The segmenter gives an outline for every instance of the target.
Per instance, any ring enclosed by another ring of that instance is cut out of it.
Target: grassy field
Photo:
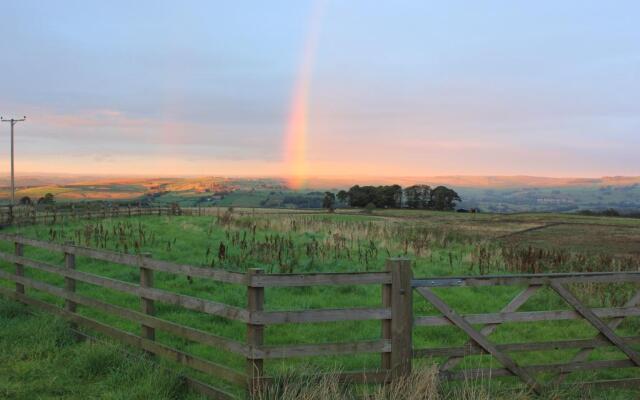
[[[551,271],[637,270],[640,259],[640,221],[631,219],[573,216],[558,214],[520,214],[516,215],[470,214],[385,210],[370,215],[345,211],[334,214],[314,213],[279,213],[242,209],[230,212],[220,209],[219,215],[204,217],[142,217],[59,223],[54,226],[30,226],[12,230],[30,237],[129,252],[150,252],[154,258],[210,267],[242,271],[248,268],[264,268],[266,272],[310,272],[379,271],[388,257],[403,256],[412,258],[415,277],[500,273],[546,272]],[[362,286],[267,289],[266,309],[273,310],[379,306],[381,297],[379,285]],[[267,327],[265,338],[266,344],[320,343],[378,339],[380,334],[380,321],[361,321],[275,326]],[[582,321],[552,321],[543,323],[509,324],[500,327],[492,337],[497,343],[589,338],[596,332]],[[462,313],[495,312],[509,302],[522,287],[495,287],[491,288],[457,288],[437,291],[440,296]],[[245,307],[246,289],[238,286],[156,273],[156,287]],[[379,367],[379,355],[304,358],[266,363],[267,372],[276,375],[293,367],[317,370],[359,370]],[[237,340],[245,340],[246,325],[157,303],[157,316]],[[579,295],[591,305],[601,307],[621,305],[636,289],[628,285],[591,285],[580,289]],[[188,352],[242,370],[245,359],[158,332],[159,341]],[[462,345],[467,337],[452,327],[415,328],[414,343],[415,348]],[[128,267],[78,258],[77,269],[134,283],[138,282],[138,272]],[[136,310],[140,299],[86,284],[78,284],[77,292]],[[524,364],[554,363],[571,359],[575,349],[549,352],[521,353],[514,357]],[[567,309],[560,298],[543,289],[523,307],[523,311]],[[139,332],[137,325],[81,307],[80,313],[132,332]],[[636,370],[619,370],[596,373],[583,372],[568,380],[640,376]],[[27,248],[26,256],[61,265],[63,256]],[[637,334],[640,324],[637,318],[629,318],[617,331],[624,335]],[[597,394],[609,398],[637,398],[638,392],[611,390]],[[436,315],[436,311],[416,296],[415,315]],[[28,270],[28,275],[60,286],[63,280],[42,272]],[[621,354],[608,347],[593,353],[592,359],[620,358]],[[469,357],[466,366],[499,366],[485,357]],[[490,385],[497,392],[513,386],[513,379],[503,379]],[[42,293],[34,292],[34,296],[50,301],[55,301]],[[1,243],[2,251],[13,251],[9,243]],[[438,359],[417,362],[425,367]],[[12,271],[12,266],[2,263],[1,268]],[[583,398],[575,392],[573,398]]]
[[[107,342],[77,341],[68,325],[61,320],[41,313],[32,314],[29,309],[16,303],[0,299],[0,398],[17,400],[46,399],[85,399],[92,398],[115,399],[173,399],[180,398],[196,400],[200,397],[188,392],[182,383],[177,373],[167,368],[162,368],[138,354],[126,354],[121,346]]]

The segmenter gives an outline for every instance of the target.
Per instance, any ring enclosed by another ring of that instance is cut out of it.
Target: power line
[[[0,121],[7,122],[11,124],[11,205],[15,205],[15,189],[14,166],[14,127],[18,122],[22,122],[26,120],[26,115],[21,119],[5,119],[2,117],[0,117]]]

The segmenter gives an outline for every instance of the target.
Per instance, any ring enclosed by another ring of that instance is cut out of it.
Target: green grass
[[[146,217],[97,221],[66,222],[53,226],[33,226],[16,229],[20,234],[45,240],[73,241],[79,244],[118,250],[151,252],[154,258],[208,267],[242,271],[259,266],[269,272],[314,272],[375,271],[383,269],[385,260],[391,256],[406,256],[412,258],[416,277],[478,274],[478,263],[488,262],[490,272],[508,272],[500,248],[502,242],[488,239],[559,221],[573,221],[574,235],[584,234],[583,224],[599,224],[603,230],[613,224],[627,225],[640,223],[623,219],[571,216],[556,214],[528,214],[512,216],[401,211],[376,211],[372,216],[347,213],[309,215],[301,214],[234,213],[226,217]],[[380,285],[338,287],[278,288],[266,289],[266,310],[355,307],[378,307],[381,300]],[[358,321],[311,324],[276,325],[266,328],[266,344],[320,343],[378,339],[380,335],[380,321]],[[589,338],[596,332],[582,321],[557,321],[544,323],[504,324],[491,336],[497,343]],[[158,288],[244,307],[246,303],[246,287],[219,283],[195,278],[191,284],[184,277],[155,272],[155,283]],[[462,313],[496,312],[510,301],[523,287],[437,289],[441,297]],[[241,341],[245,340],[246,328],[244,324],[189,311],[157,302],[157,316]],[[293,366],[325,369],[359,370],[379,367],[379,354],[350,356],[333,356],[267,361],[267,372],[276,374]],[[158,341],[202,357],[243,371],[245,360],[241,357],[158,332]],[[465,335],[451,327],[415,328],[414,343],[416,348],[462,345],[466,340]],[[134,283],[138,282],[138,271],[125,266],[78,258],[77,269]],[[601,288],[592,288],[578,294],[594,306],[616,305],[630,296],[634,287],[609,285]],[[140,306],[137,298],[78,282],[78,293],[136,310]],[[524,364],[535,364],[568,361],[576,351],[561,351],[517,354],[517,359]],[[548,290],[543,290],[524,306],[523,310],[567,309],[560,299]],[[140,330],[137,324],[82,308],[82,314],[135,333]],[[575,380],[602,377],[640,376],[637,371],[630,369],[595,374],[590,371],[574,375]],[[62,256],[27,247],[26,256],[62,266]],[[416,294],[414,307],[416,315],[433,315],[438,313]],[[27,276],[62,286],[62,279],[40,272],[27,269]],[[640,324],[637,318],[630,318],[617,332],[624,335],[637,334]],[[482,366],[489,365],[487,357],[469,357],[468,365]],[[593,354],[592,359],[620,356],[609,351],[600,351]],[[563,243],[563,248],[580,253],[581,243]],[[32,290],[32,296],[49,301],[56,301],[50,297]],[[218,258],[220,243],[226,247],[226,259]],[[483,260],[479,249],[489,249],[489,260]],[[8,243],[1,243],[0,250],[12,251]],[[2,263],[0,268],[11,271],[13,266]],[[549,235],[547,244],[553,244],[555,236]],[[623,240],[637,240],[637,235]]]
[[[22,305],[0,299],[0,398],[17,400],[46,399],[194,399],[199,396],[188,393],[177,373],[151,362],[138,353],[126,353],[124,348],[116,344],[105,342],[77,341],[68,325],[61,320],[41,313],[32,314]]]

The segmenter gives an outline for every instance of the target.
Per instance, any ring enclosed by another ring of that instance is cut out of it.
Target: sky
[[[27,116],[27,121],[16,126],[16,170],[22,172],[170,175],[292,175],[297,186],[308,176],[357,176],[509,175],[570,176],[640,175],[640,23],[640,1],[561,1],[363,1],[359,0],[277,1],[57,1],[3,0],[0,30],[0,114],[6,118]],[[1,125],[0,172],[8,171],[9,126]]]

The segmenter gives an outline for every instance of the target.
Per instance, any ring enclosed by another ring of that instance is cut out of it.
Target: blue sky
[[[317,175],[370,175],[517,174],[562,176],[640,175],[640,31],[638,2],[554,1],[531,2],[325,1],[318,4],[301,1],[168,2],[28,1],[4,0],[0,34],[3,50],[0,66],[0,112],[4,117],[27,114],[29,121],[17,128],[18,171],[169,174],[286,174],[285,132],[302,57],[314,11],[320,7],[318,39],[308,86],[307,144],[305,152],[309,173]]]

